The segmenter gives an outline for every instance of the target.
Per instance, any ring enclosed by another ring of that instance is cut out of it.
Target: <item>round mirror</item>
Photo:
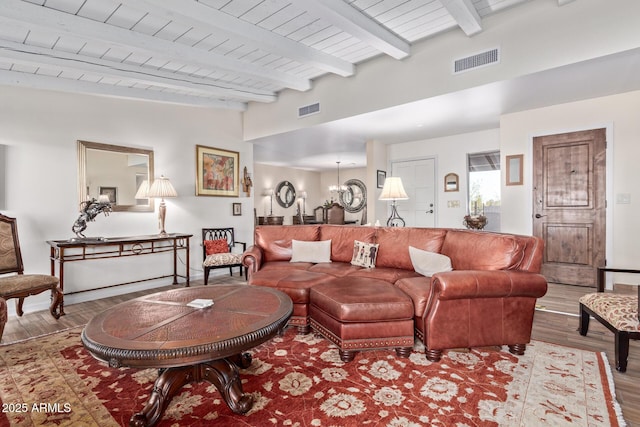
[[[340,193],[339,198],[342,206],[344,206],[346,212],[354,213],[360,211],[365,207],[367,198],[366,193],[366,186],[361,180],[355,179],[351,179],[345,182],[347,189],[346,191]]]
[[[295,189],[291,183],[287,181],[282,181],[277,185],[275,193],[275,197],[278,204],[282,207],[287,208],[293,205],[295,201],[296,195]]]

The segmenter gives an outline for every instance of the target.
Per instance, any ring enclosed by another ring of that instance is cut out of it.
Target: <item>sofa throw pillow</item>
[[[331,240],[317,241],[308,241],[292,240],[292,256],[290,262],[331,263]]]
[[[226,239],[218,239],[214,240],[205,240],[204,242],[206,255],[210,255],[220,253],[229,253],[229,248],[228,243]]]
[[[367,268],[374,268],[375,266],[378,250],[379,244],[368,243],[355,240],[354,243],[353,254],[351,264],[355,266],[359,266]]]
[[[409,245],[409,252],[411,261],[416,272],[425,276],[431,276],[439,272],[450,271],[452,270],[451,260],[448,256],[419,249]]]

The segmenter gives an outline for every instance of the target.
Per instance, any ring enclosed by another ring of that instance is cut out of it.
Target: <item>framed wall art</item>
[[[240,184],[239,181],[239,152],[198,145],[196,147],[196,172],[197,176],[196,185],[196,196],[217,196],[238,197]]]
[[[377,188],[381,189],[384,187],[384,183],[386,179],[386,171],[381,170],[377,170]]]
[[[104,195],[108,196],[110,204],[117,204],[117,188],[115,187],[110,187],[100,186],[99,189],[99,195]]]
[[[241,216],[242,214],[242,204],[240,203],[233,203],[232,206],[232,212],[233,216]]]
[[[510,155],[506,156],[506,186],[517,185],[523,185],[523,155],[522,154],[518,155]]]

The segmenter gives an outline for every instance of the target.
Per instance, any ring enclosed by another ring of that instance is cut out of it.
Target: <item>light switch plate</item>
[[[630,193],[618,193],[616,196],[616,203],[619,204],[630,204],[631,202],[631,197]]]

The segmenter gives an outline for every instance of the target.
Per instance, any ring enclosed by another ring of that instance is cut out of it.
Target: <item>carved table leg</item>
[[[158,377],[155,382],[150,396],[142,412],[136,413],[130,420],[129,426],[134,427],[139,427],[152,426],[159,421],[164,411],[172,398],[180,388],[189,383],[195,381],[194,374],[197,374],[198,366],[188,366],[165,369]]]
[[[253,401],[251,396],[243,394],[240,378],[236,365],[246,369],[251,363],[251,356],[247,352],[226,359],[222,359],[193,366],[177,367],[159,370],[159,375],[155,383],[151,394],[143,410],[132,417],[129,423],[131,427],[153,426],[160,420],[163,413],[171,400],[185,384],[204,380],[209,382],[217,388],[223,399],[234,413],[243,414],[251,409]]]
[[[212,362],[201,364],[202,368],[202,378],[215,386],[221,394],[223,399],[234,413],[243,414],[250,410],[253,404],[252,396],[243,394],[242,387],[237,368],[233,363],[226,359],[221,359]]]
[[[239,368],[243,368],[244,369],[248,368],[251,364],[252,362],[252,358],[251,354],[247,353],[242,353],[228,358],[228,360]]]

